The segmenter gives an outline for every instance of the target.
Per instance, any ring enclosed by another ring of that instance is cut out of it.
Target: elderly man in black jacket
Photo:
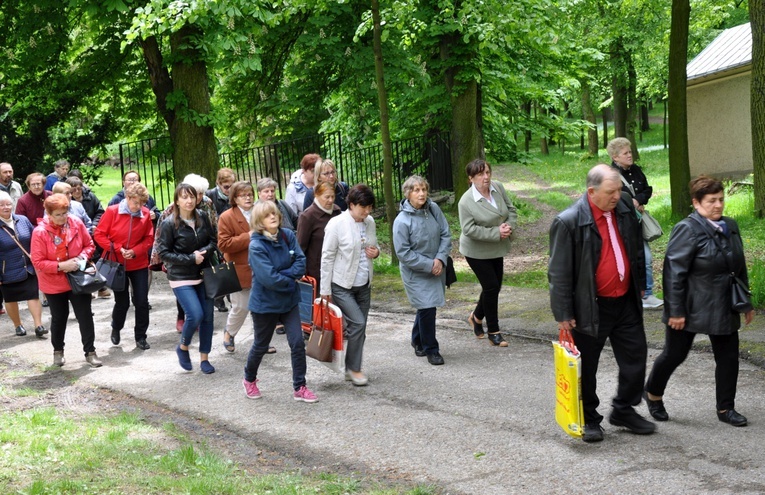
[[[605,341],[609,339],[619,370],[617,393],[612,402],[613,409],[608,421],[613,425],[624,427],[637,434],[649,434],[655,431],[655,424],[643,418],[633,408],[641,402],[646,365],[647,347],[643,321],[641,297],[645,287],[645,269],[641,230],[631,198],[623,192],[619,172],[603,163],[591,168],[587,176],[587,192],[577,202],[556,217],[550,228],[550,256],[548,274],[552,312],[561,329],[573,330],[574,342],[581,353],[582,373],[582,393],[585,422],[584,442],[595,442],[603,440],[602,417],[597,411],[599,400],[596,390],[596,377],[599,360]]]

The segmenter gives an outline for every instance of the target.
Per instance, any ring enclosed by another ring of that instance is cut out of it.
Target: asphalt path
[[[503,319],[509,334],[509,348],[492,348],[486,340],[476,340],[461,317],[465,302],[453,295],[438,321],[438,335],[445,366],[432,366],[414,355],[408,339],[414,312],[400,313],[401,307],[375,308],[370,315],[364,360],[370,381],[368,387],[354,387],[341,376],[309,358],[307,381],[321,401],[312,405],[292,400],[290,355],[284,335],[273,338],[278,354],[266,356],[259,375],[262,400],[246,399],[241,385],[243,366],[253,337],[249,318],[236,340],[237,352],[228,355],[221,344],[225,315],[216,312],[214,346],[209,358],[218,371],[210,376],[199,373],[196,340],[192,346],[193,373],[182,372],[176,359],[175,302],[161,275],[152,290],[152,322],[149,331],[150,351],[134,348],[131,312],[119,347],[109,342],[111,299],[94,301],[97,335],[96,348],[105,366],[91,370],[84,361],[75,319],[70,315],[66,351],[67,365],[61,370],[41,367],[40,373],[64,373],[85,383],[120,391],[235,432],[252,442],[295,459],[297,464],[328,471],[351,469],[369,477],[396,477],[437,487],[444,494],[559,493],[668,493],[765,494],[765,463],[761,449],[765,442],[765,377],[762,369],[742,362],[736,408],[750,419],[749,427],[735,428],[717,421],[714,405],[714,363],[710,354],[693,352],[672,378],[664,398],[671,420],[660,424],[656,434],[640,437],[604,422],[606,437],[603,443],[590,444],[568,437],[554,421],[554,382],[550,336],[555,324],[537,317]],[[53,361],[49,340],[14,336],[9,321],[3,317],[0,349],[46,366]],[[602,413],[607,416],[617,374],[612,354],[606,349],[598,374]],[[502,291],[505,305],[521,304],[529,311],[546,306],[544,292],[536,292],[524,303]],[[649,350],[649,366],[659,351]],[[647,416],[644,404],[637,410]]]

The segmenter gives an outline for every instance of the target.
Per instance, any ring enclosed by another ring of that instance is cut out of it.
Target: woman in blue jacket
[[[400,272],[409,301],[417,311],[411,337],[411,344],[417,356],[427,356],[428,362],[433,365],[440,365],[444,364],[436,337],[436,308],[445,305],[445,270],[449,253],[451,249],[451,238],[448,223],[438,206],[428,198],[429,183],[421,176],[413,175],[406,180],[402,187],[404,198],[401,202],[400,212],[393,223],[393,244],[400,263]]]
[[[26,300],[35,325],[35,334],[39,339],[49,332],[42,324],[42,308],[39,298],[39,292],[36,274],[29,257],[32,232],[34,228],[28,219],[23,216],[12,214],[13,200],[7,192],[0,191],[0,249],[0,293],[6,304],[7,312],[15,327],[16,336],[24,336],[27,332],[21,322],[18,307],[18,301]]]
[[[315,394],[306,387],[306,355],[299,309],[300,294],[297,282],[305,273],[306,259],[292,230],[280,228],[281,214],[276,204],[270,201],[260,201],[253,207],[250,222],[252,232],[249,248],[248,259],[253,275],[249,303],[254,329],[254,338],[244,371],[243,384],[247,398],[261,399],[261,393],[257,385],[257,372],[263,357],[267,352],[277,324],[281,323],[284,327],[290,348],[293,374],[293,400],[312,403],[318,400]]]

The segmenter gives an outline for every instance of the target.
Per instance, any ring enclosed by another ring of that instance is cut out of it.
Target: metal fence
[[[307,153],[316,153],[335,162],[340,180],[350,184],[364,183],[372,187],[379,205],[384,202],[383,185],[383,157],[381,145],[355,149],[351,146],[343,145],[340,133],[331,133],[306,137],[220,154],[220,167],[229,167],[235,171],[239,179],[249,181],[254,184],[260,177],[271,177],[277,182],[280,196],[284,197],[290,175],[299,168],[300,159]],[[409,175],[418,174],[428,179],[432,191],[449,190],[453,188],[450,153],[448,137],[439,133],[432,133],[424,136],[399,140],[392,142],[393,162],[393,190],[396,201],[401,199],[401,184]],[[123,174],[128,170],[136,170],[141,174],[142,180],[157,203],[161,207],[171,202],[175,185],[170,140],[165,137],[120,144],[121,169]]]
[[[255,184],[259,178],[269,177],[277,181],[279,194],[283,198],[291,174],[299,168],[300,161],[305,154],[312,153],[317,153],[323,157],[330,157],[342,155],[342,148],[340,134],[336,132],[327,134],[310,136],[227,153],[220,154],[220,161],[221,167],[228,167],[234,170],[240,180],[245,180]]]

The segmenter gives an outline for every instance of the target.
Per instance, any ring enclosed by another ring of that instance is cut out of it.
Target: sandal
[[[468,319],[469,324],[471,325],[474,332],[476,338],[481,339],[485,338],[485,334],[483,330],[482,323],[477,321],[474,316],[472,311]]]
[[[230,353],[231,353],[235,352],[235,346],[234,337],[230,335],[227,331],[224,331],[223,342],[224,348]],[[230,337],[227,341],[226,336]]]
[[[275,347],[273,346],[269,346],[268,349],[267,354],[275,354],[277,351]]]

